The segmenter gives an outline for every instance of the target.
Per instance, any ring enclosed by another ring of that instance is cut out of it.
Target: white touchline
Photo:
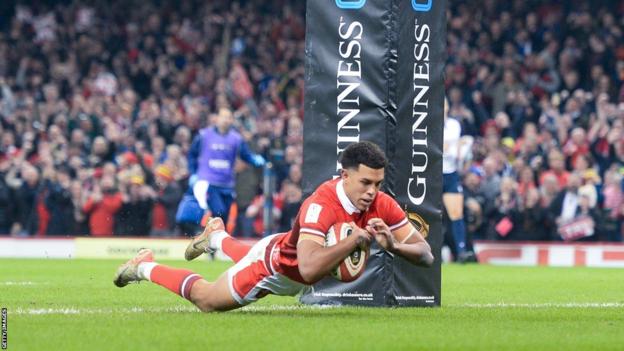
[[[20,315],[44,315],[55,314],[64,315],[87,314],[139,313],[172,313],[199,312],[198,308],[191,306],[176,306],[174,307],[161,308],[151,307],[140,307],[113,309],[107,308],[75,308],[77,307],[30,309],[18,308],[14,310],[9,309],[9,314]],[[549,308],[624,308],[624,303],[616,302],[590,302],[586,303],[515,303],[455,304],[444,305],[441,307],[457,308],[515,308],[534,309]],[[258,306],[247,306],[229,313],[252,312],[289,311],[318,310],[340,308],[340,306],[326,305],[262,305]]]
[[[469,304],[445,305],[448,307],[456,307],[479,308],[624,308],[624,303],[616,302],[591,302],[579,303],[572,302],[568,303],[503,303]]]
[[[184,312],[194,312],[199,310],[195,307],[177,306],[178,307],[158,308],[143,308],[139,307],[115,309],[101,308],[77,308],[73,307],[59,308],[50,308],[34,309],[36,308],[27,309],[19,308],[15,310],[9,310],[9,313],[19,315],[36,315],[59,314],[67,315],[76,314],[101,314],[124,313],[151,313]]]
[[[20,308],[13,310],[9,310],[10,314],[23,315],[36,315],[59,314],[65,315],[80,314],[101,314],[124,313],[166,313],[189,312],[199,312],[198,308],[191,306],[175,306],[177,307],[159,308],[139,307],[114,309],[110,308],[78,308],[74,307],[56,308],[43,308],[39,309],[33,308],[28,309]],[[334,308],[337,306],[323,306],[291,305],[272,305],[268,306],[247,306],[235,311],[229,313],[246,312],[282,311],[322,309]]]
[[[46,284],[44,283],[28,281],[0,281],[0,285],[10,286],[15,285],[21,286],[28,285],[33,285]]]

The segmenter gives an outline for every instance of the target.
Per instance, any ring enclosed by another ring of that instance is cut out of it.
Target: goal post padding
[[[322,182],[338,175],[338,156],[351,143],[362,140],[375,141],[386,153],[389,160],[383,190],[395,198],[406,211],[419,229],[428,230],[427,238],[437,259],[432,268],[419,268],[399,257],[395,257],[373,245],[365,274],[352,283],[342,283],[328,277],[306,290],[300,298],[304,304],[320,304],[378,306],[439,306],[441,302],[441,264],[442,225],[441,221],[443,102],[444,96],[443,75],[446,41],[445,0],[334,0],[330,1],[308,1],[306,14],[303,191],[308,196]]]

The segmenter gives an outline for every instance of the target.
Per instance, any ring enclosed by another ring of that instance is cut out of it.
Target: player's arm
[[[240,158],[244,161],[256,167],[261,167],[265,165],[266,161],[261,155],[253,153],[245,141],[241,141],[239,153]]]
[[[377,242],[387,251],[401,256],[405,258],[413,264],[426,267],[430,267],[434,261],[430,246],[420,233],[409,223],[391,231],[387,224],[381,218],[374,218],[369,220],[366,230],[372,234]]]
[[[307,283],[312,284],[318,281],[330,273],[330,271],[349,255],[358,247],[368,246],[372,239],[371,234],[365,230],[354,225],[353,233],[344,240],[339,241],[336,245],[329,247],[325,247],[324,242],[324,238],[319,235],[301,232],[297,246],[297,254],[300,274]]]
[[[193,140],[187,155],[187,161],[189,172],[192,175],[196,174],[199,167],[199,163],[198,158],[201,151],[201,133],[196,135]]]

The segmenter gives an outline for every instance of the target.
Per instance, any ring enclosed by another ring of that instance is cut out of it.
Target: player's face
[[[233,123],[233,118],[232,114],[228,111],[220,111],[218,115],[217,114],[216,122],[217,128],[221,130],[222,131],[227,131]]]
[[[384,168],[378,169],[373,169],[362,164],[361,163],[357,169],[349,169],[343,170],[342,175],[345,193],[354,205],[361,211],[367,211],[379,190],[384,177]]]

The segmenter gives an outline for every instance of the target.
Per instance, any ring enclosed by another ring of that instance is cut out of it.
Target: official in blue
[[[264,158],[260,155],[252,153],[240,133],[233,126],[233,115],[229,109],[221,108],[216,116],[214,126],[210,126],[201,130],[192,143],[188,156],[189,171],[191,175],[189,182],[189,188],[180,204],[176,218],[177,222],[181,224],[188,223],[199,224],[206,210],[210,210],[213,216],[221,217],[227,224],[229,210],[235,196],[235,174],[234,167],[237,156],[246,162],[256,167],[262,167],[266,163]]]
[[[460,176],[458,170],[460,164],[461,154],[461,123],[455,119],[448,116],[449,108],[447,100],[445,98],[444,109],[443,157],[443,203],[451,223],[451,231],[455,248],[451,250],[455,256],[455,260],[461,263],[476,262],[476,257],[472,251],[468,251],[465,222],[463,216],[464,199]]]

